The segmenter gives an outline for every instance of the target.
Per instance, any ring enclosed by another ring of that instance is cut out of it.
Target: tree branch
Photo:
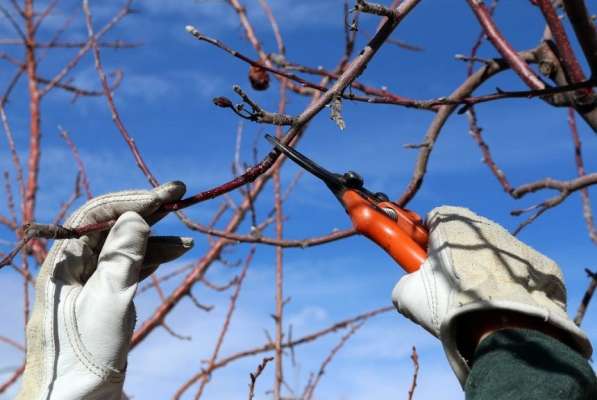
[[[593,77],[597,77],[597,32],[588,11],[584,0],[567,0],[563,2],[565,9],[576,35],[578,41],[590,66],[592,74],[590,75]]]

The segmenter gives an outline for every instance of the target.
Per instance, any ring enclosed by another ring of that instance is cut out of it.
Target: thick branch
[[[423,141],[424,146],[421,147],[412,177],[407,187],[399,199],[398,204],[402,206],[406,205],[415,195],[422,184],[431,152],[444,124],[455,109],[456,105],[445,105],[440,108],[432,122],[428,128]],[[492,76],[508,68],[510,65],[503,60],[494,60],[490,63],[485,65],[472,75],[458,88],[447,98],[456,101],[468,97],[478,87],[484,82]],[[527,51],[520,54],[521,58],[527,61],[532,61],[534,57],[533,51]]]
[[[563,2],[567,14],[572,25],[579,43],[590,66],[592,74],[592,77],[597,77],[597,32],[591,17],[588,11],[584,0],[567,0]]]
[[[557,14],[551,0],[537,0],[537,3],[542,12],[557,46],[562,64],[567,75],[571,83],[577,83],[585,80],[584,74],[571,46],[566,33],[560,19]],[[593,90],[583,90],[578,92],[582,95],[587,96],[591,94]]]
[[[515,51],[507,40],[503,36],[494,22],[489,10],[484,4],[482,0],[467,0],[470,6],[484,30],[488,38],[510,66],[530,88],[536,90],[545,88],[545,85],[530,68],[523,58]]]
[[[535,182],[522,185],[512,191],[513,198],[520,198],[528,194],[544,189],[548,189],[559,190],[557,191],[568,193],[585,188],[591,185],[597,184],[597,173],[593,173],[568,181],[563,181],[550,178]]]

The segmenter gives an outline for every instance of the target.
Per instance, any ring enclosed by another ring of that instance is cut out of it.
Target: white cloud
[[[170,96],[174,91],[175,87],[170,80],[165,79],[156,74],[130,73],[125,78],[122,83],[120,88],[117,92],[118,96],[131,99],[139,99],[149,103],[152,103],[161,100],[163,100],[164,96]]]
[[[311,326],[324,322],[329,321],[329,316],[327,311],[323,307],[315,306],[308,306],[301,309],[298,313],[292,314],[287,318],[289,324],[300,329],[306,329]]]

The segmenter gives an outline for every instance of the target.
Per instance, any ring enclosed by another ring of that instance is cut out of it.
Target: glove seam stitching
[[[85,346],[80,339],[79,330],[77,324],[75,306],[80,290],[72,289],[67,295],[67,299],[65,309],[65,322],[67,334],[70,343],[73,348],[75,354],[81,363],[93,374],[102,380],[112,383],[121,383],[124,379],[123,374],[116,369],[101,365],[93,360],[93,356]],[[69,298],[75,296],[72,300]]]
[[[87,214],[89,214],[99,207],[104,206],[107,204],[115,202],[114,200],[117,200],[118,204],[122,204],[141,201],[146,198],[149,203],[156,200],[155,196],[150,192],[147,194],[142,193],[134,196],[138,197],[126,200],[120,200],[119,198],[125,197],[124,198],[132,196],[130,193],[117,196],[111,195],[108,197],[100,197],[96,199],[93,204],[86,207],[78,212],[70,218],[67,224],[70,228],[76,227],[80,224]]]

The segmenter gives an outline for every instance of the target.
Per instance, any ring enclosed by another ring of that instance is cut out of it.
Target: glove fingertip
[[[157,196],[161,203],[164,204],[176,201],[182,198],[186,192],[186,185],[181,181],[171,181],[160,186],[154,189],[153,191]]]
[[[160,264],[166,263],[177,259],[193,248],[194,242],[192,238],[184,237],[178,237],[174,236],[170,237],[158,236],[155,237],[151,236],[148,241],[147,250],[140,275],[140,281],[155,271]]]

